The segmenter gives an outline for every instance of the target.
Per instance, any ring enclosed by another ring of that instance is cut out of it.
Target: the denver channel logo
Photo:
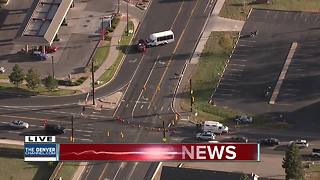
[[[59,144],[55,144],[56,140],[55,136],[25,136],[24,151],[24,161],[59,161]]]

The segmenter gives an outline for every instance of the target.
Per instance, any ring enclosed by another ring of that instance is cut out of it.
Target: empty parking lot
[[[247,112],[262,114],[272,112],[284,112],[289,113],[308,106],[319,101],[319,87],[320,81],[318,76],[320,71],[318,50],[320,33],[320,14],[316,13],[278,11],[253,9],[241,32],[239,40],[222,77],[220,83],[213,96],[214,103],[219,105],[226,106],[241,110]],[[297,43],[297,47],[294,52],[293,56],[278,94],[275,105],[270,105],[269,101],[285,63],[293,41]],[[257,31],[257,35],[250,36],[251,33]],[[265,94],[270,86],[270,94]]]

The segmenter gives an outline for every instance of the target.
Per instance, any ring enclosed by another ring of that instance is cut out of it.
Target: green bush
[[[114,28],[113,27],[109,27],[107,28],[108,32],[113,32],[114,30]]]
[[[76,82],[80,85],[81,84],[88,78],[86,77],[80,77]]]
[[[111,36],[107,35],[106,35],[104,40],[109,41],[111,41]]]
[[[116,17],[112,19],[111,24],[112,28],[115,29],[119,23],[120,22],[120,18],[118,17]]]

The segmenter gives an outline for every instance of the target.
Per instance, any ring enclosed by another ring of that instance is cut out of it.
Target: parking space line
[[[288,70],[290,64],[292,60],[292,58],[294,54],[298,44],[296,43],[298,42],[293,42],[292,44],[286,60],[281,72],[280,76],[279,77],[276,85],[273,91],[272,95],[270,99],[269,104],[275,104],[275,102],[280,91],[280,89],[282,85]]]
[[[243,67],[247,65],[243,64],[237,64],[229,63],[229,66],[242,66]]]
[[[234,59],[233,57],[232,61],[239,61],[246,62],[248,60],[242,59]]]
[[[216,90],[220,91],[218,90],[222,91],[226,91],[237,92],[241,92],[239,90],[226,88],[219,88]]]
[[[215,95],[216,95],[220,96],[218,95],[223,96],[232,96],[232,94],[226,93],[220,93],[216,92]]]
[[[239,81],[239,79],[235,79],[222,77],[221,80],[228,81]]]
[[[234,71],[243,71],[243,69],[230,68],[229,70]]]

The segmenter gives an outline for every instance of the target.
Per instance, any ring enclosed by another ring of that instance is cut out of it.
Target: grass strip
[[[63,180],[70,180],[72,179],[74,174],[78,168],[80,163],[78,162],[64,162],[62,166],[57,175],[57,178],[62,177]]]
[[[200,58],[198,66],[196,72],[192,76],[192,84],[195,100],[194,106],[198,114],[197,121],[209,120],[213,120],[222,121],[233,118],[236,114],[236,112],[230,109],[224,107],[220,107],[214,106],[208,103],[208,100],[212,93],[218,82],[227,60],[233,48],[237,36],[236,32],[212,32],[205,46]],[[190,110],[190,97],[189,93],[184,95],[185,98],[181,105],[185,109]]]
[[[125,49],[120,49],[119,52],[118,56],[115,62],[102,74],[98,80],[103,82],[104,83],[110,81],[113,76],[116,72],[117,69],[121,62],[121,60],[125,54]],[[119,43],[120,47],[128,47],[128,46],[130,42],[133,37],[134,34],[130,33],[132,34],[127,35],[127,32],[125,31],[122,36]],[[133,30],[134,29],[134,25],[132,21],[128,22],[129,30]],[[125,29],[127,29],[126,27]]]
[[[249,12],[251,8],[276,9],[274,10],[299,11],[318,12],[320,8],[320,1],[318,0],[306,0],[308,1],[300,0],[272,0],[272,4],[250,4],[248,3],[252,1],[246,0],[226,0],[223,7],[220,12],[219,16],[220,16],[233,19],[241,20],[245,20],[247,15]]]

